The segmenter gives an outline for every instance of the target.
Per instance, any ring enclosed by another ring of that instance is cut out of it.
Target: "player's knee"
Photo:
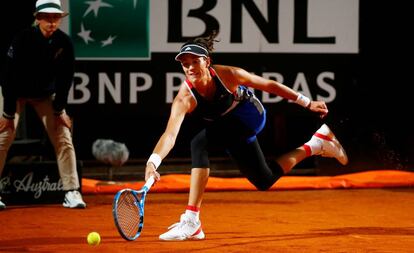
[[[205,135],[200,133],[193,138],[191,142],[191,150],[192,152],[195,151],[202,149],[205,149],[207,145],[207,140],[205,136]]]
[[[207,147],[207,141],[204,134],[198,134],[192,139],[191,143],[191,147],[192,167],[195,168],[210,168],[209,163]]]
[[[274,184],[267,183],[263,183],[261,184],[256,184],[255,186],[258,191],[266,191],[271,188],[271,186]]]
[[[280,166],[276,166],[272,168],[272,176],[265,177],[255,181],[256,182],[252,182],[259,191],[265,191],[271,188],[284,174],[283,170]]]
[[[255,176],[257,177],[249,177],[247,178],[251,184],[253,184],[258,191],[265,191],[269,189],[273,184],[275,181],[274,182],[271,178],[265,177],[259,177]]]

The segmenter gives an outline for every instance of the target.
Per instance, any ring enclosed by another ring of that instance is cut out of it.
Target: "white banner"
[[[216,44],[216,52],[276,53],[340,53],[355,54],[359,51],[359,0],[261,0],[241,0],[237,1],[225,0],[150,0],[150,52],[177,52],[180,46],[190,37],[200,36],[206,31],[218,27],[220,31],[218,38],[220,42]],[[70,19],[64,19],[62,29],[68,33]],[[63,0],[62,3],[65,10],[69,9],[68,0]],[[169,36],[175,37],[178,41],[170,41]]]
[[[178,36],[187,37],[198,36],[211,26],[218,25],[220,32],[219,37],[220,41],[216,47],[216,52],[281,53],[358,53],[359,13],[359,0],[305,0],[301,1],[285,0],[259,0],[241,1],[219,0],[215,1],[199,0],[183,0],[177,1],[151,0],[151,40],[152,52],[176,52],[183,42],[170,42],[167,34],[181,32]],[[174,8],[182,13],[169,13],[169,8]],[[308,6],[303,10],[304,6],[294,6],[295,1]],[[181,2],[183,6],[171,6]]]

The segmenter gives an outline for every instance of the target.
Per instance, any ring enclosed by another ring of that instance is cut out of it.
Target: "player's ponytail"
[[[216,38],[219,32],[218,30],[213,30],[210,34],[205,37],[199,37],[194,39],[193,42],[201,45],[207,49],[210,55],[214,50],[214,43],[220,41],[216,39]]]

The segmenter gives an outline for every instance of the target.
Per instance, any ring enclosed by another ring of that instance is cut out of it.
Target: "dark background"
[[[303,163],[298,167],[332,167],[338,170],[398,169],[413,170],[414,142],[412,115],[412,49],[412,30],[409,9],[403,1],[373,1],[360,0],[359,54],[355,55],[330,55],[316,54],[303,56],[292,54],[250,55],[249,62],[240,66],[258,73],[268,71],[269,65],[258,65],[257,62],[271,62],[274,57],[278,58],[276,68],[285,74],[286,85],[293,80],[294,69],[302,66],[308,70],[312,77],[314,61],[326,63],[326,67],[337,71],[339,82],[337,98],[329,107],[332,111],[325,121],[333,130],[347,151],[350,159],[349,165],[341,167],[329,160],[314,158]],[[69,105],[68,111],[74,118],[74,140],[77,153],[79,159],[92,160],[91,143],[98,138],[107,138],[126,143],[131,152],[130,160],[147,158],[165,126],[169,113],[169,105],[163,104],[148,111],[148,107],[134,105],[123,108],[118,105],[108,103],[98,111],[91,107]],[[271,155],[283,152],[302,144],[323,122],[301,108],[282,102],[276,106],[268,108],[270,116],[266,128],[259,138],[266,155]],[[17,31],[31,24],[33,20],[34,0],[6,1],[2,7],[15,13],[11,19],[1,14],[3,29],[1,37],[1,68],[12,37]],[[198,129],[199,123],[186,118],[176,146],[169,157],[189,157],[188,143],[192,134]],[[159,64],[148,67],[148,63],[118,64],[109,65],[104,62],[94,64],[93,68],[105,71],[113,71],[144,68],[153,68],[156,72]],[[168,57],[175,71],[180,72],[180,66],[173,61],[174,54],[152,54],[152,62],[163,62]],[[237,56],[226,54],[217,54],[214,60],[222,64],[238,62]],[[27,132],[29,138],[43,135],[41,127],[31,124]],[[159,95],[154,92],[140,100],[140,104],[151,104],[151,100]],[[77,71],[86,71],[90,66],[90,62],[77,62]],[[163,80],[158,80],[153,75],[154,83],[163,83]],[[219,157],[224,154],[218,150],[214,155]],[[29,112],[28,120],[36,120]]]

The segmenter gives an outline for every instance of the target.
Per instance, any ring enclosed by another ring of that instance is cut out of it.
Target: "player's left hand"
[[[64,112],[62,114],[58,115],[55,116],[56,123],[56,127],[62,125],[66,127],[71,130],[72,128],[72,122],[69,116]]]
[[[319,114],[320,118],[324,118],[328,113],[328,109],[325,102],[323,101],[311,101],[311,102],[309,106],[309,110],[311,110],[311,111]]]

